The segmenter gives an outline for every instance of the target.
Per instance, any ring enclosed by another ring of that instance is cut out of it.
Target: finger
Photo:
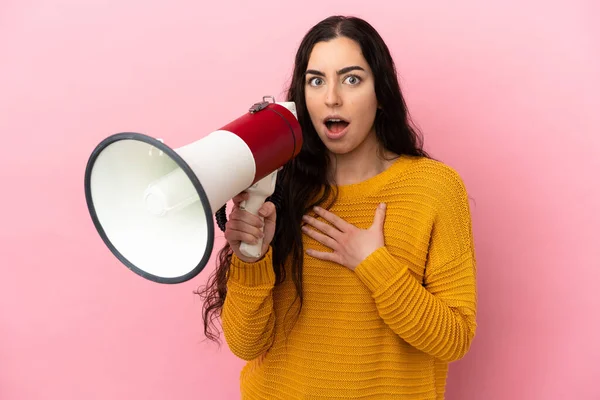
[[[340,230],[336,229],[336,228],[321,221],[311,216],[305,215],[303,217],[303,221],[310,225],[334,239],[338,239],[340,234],[341,234]]]
[[[258,211],[258,215],[264,218],[270,218],[274,216],[276,212],[276,208],[274,204],[269,201],[264,203]]]
[[[243,221],[235,220],[229,220],[225,226],[225,229],[234,231],[243,232],[256,237],[263,237],[264,233],[262,228],[258,228],[247,223]]]
[[[385,220],[386,210],[386,204],[384,203],[380,203],[377,208],[375,212],[374,220],[373,221],[372,228],[379,230],[383,230]]]
[[[263,233],[263,227],[250,224],[246,221],[237,219],[230,219],[226,225],[226,229],[230,229],[245,232],[251,234],[258,237],[262,237]],[[262,225],[262,220],[261,223]]]
[[[237,221],[242,222],[251,226],[262,229],[264,223],[260,217],[253,214],[247,211],[238,208],[231,212],[229,219],[232,221]]]
[[[244,191],[233,197],[232,200],[234,207],[236,206],[240,207],[239,206],[242,201],[247,201],[249,198],[249,193],[245,191]]]
[[[338,255],[332,252],[325,252],[309,249],[305,251],[309,256],[320,259],[325,261],[329,261],[341,264],[341,260],[340,260]]]
[[[337,242],[332,238],[312,229],[308,228],[307,226],[303,226],[302,231],[308,236],[314,239],[320,243],[332,249],[333,250],[337,250]]]
[[[334,214],[320,207],[314,207],[315,213],[335,226],[338,230],[342,232],[346,232],[351,225],[345,221],[341,218]]]
[[[225,237],[236,240],[251,240],[248,238],[255,238],[257,239],[264,238],[264,234],[263,230],[258,228],[243,224],[237,224],[230,221],[226,227]],[[243,239],[240,237],[243,236]],[[232,235],[234,236],[227,236]]]
[[[243,242],[251,244],[254,244],[258,242],[259,237],[250,233],[246,231],[239,230],[232,228],[227,228],[224,235],[228,242]]]

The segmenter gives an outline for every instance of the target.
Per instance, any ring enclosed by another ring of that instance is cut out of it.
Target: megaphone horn
[[[139,133],[125,132],[111,135],[98,144],[89,158],[85,173],[85,194],[87,206],[95,227],[107,247],[129,269],[146,279],[161,283],[180,283],[191,279],[202,271],[211,257],[214,243],[214,215],[216,210],[222,209],[231,198],[245,190],[250,191],[250,198],[244,205],[245,209],[255,214],[269,196],[274,193],[277,170],[298,154],[304,142],[294,102],[276,102],[272,96],[265,96],[262,102],[255,103],[245,114],[198,140],[173,150],[161,140]],[[248,257],[258,257],[262,245],[261,241],[257,244],[242,244],[241,249]]]

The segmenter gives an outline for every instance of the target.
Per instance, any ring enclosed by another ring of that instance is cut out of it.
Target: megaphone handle
[[[273,194],[276,182],[277,171],[275,171],[257,182],[246,190],[249,194],[249,199],[240,203],[240,207],[253,214],[258,216],[258,211],[264,203],[267,198]],[[259,239],[256,244],[250,244],[243,242],[240,246],[240,251],[246,256],[252,258],[260,258],[263,244],[263,240]]]

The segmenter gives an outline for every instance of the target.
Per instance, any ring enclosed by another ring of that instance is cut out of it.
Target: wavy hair
[[[375,93],[380,106],[375,117],[376,137],[384,149],[399,155],[430,157],[423,149],[422,137],[412,125],[405,101],[398,80],[396,67],[389,50],[379,33],[366,21],[357,17],[331,16],[319,22],[307,32],[297,50],[292,77],[287,93],[287,100],[295,102],[297,114],[303,133],[303,146],[298,156],[286,164],[278,174],[276,193],[271,200],[276,204],[277,216],[275,235],[271,245],[273,250],[273,266],[277,286],[286,279],[285,268],[286,263],[291,263],[291,275],[299,302],[298,314],[303,304],[303,247],[301,227],[302,216],[317,205],[327,208],[336,200],[336,187],[330,175],[330,159],[325,146],[319,138],[311,121],[305,101],[305,73],[313,47],[318,43],[341,37],[349,38],[359,44],[364,58],[373,72]],[[219,252],[215,271],[210,276],[205,287],[196,292],[203,300],[204,333],[208,339],[218,340],[218,333],[215,323],[219,318],[227,293],[227,278],[232,255],[231,247],[227,242]]]

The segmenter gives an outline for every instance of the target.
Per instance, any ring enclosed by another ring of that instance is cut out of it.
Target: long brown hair
[[[335,200],[336,192],[328,174],[330,163],[325,146],[319,138],[311,121],[305,101],[305,73],[312,50],[316,43],[344,36],[355,41],[360,45],[363,56],[373,72],[376,97],[381,107],[377,112],[375,124],[377,138],[385,149],[396,154],[429,157],[423,149],[421,136],[411,124],[405,101],[400,89],[396,68],[388,47],[375,29],[364,20],[355,17],[333,16],[321,21],[308,31],[297,50],[292,78],[286,100],[295,102],[298,118],[302,128],[304,141],[302,149],[298,156],[286,164],[278,174],[276,194],[272,200],[277,207],[277,221],[275,235],[271,245],[273,249],[273,267],[278,285],[285,280],[285,262],[291,262],[291,277],[296,289],[300,312],[303,301],[302,279],[303,263],[303,248],[301,226],[301,217],[316,205],[327,207]],[[226,243],[218,253],[217,267],[208,280],[207,285],[196,292],[203,300],[204,333],[208,339],[217,340],[219,335],[216,325],[227,294],[227,277],[232,255],[231,247]]]

